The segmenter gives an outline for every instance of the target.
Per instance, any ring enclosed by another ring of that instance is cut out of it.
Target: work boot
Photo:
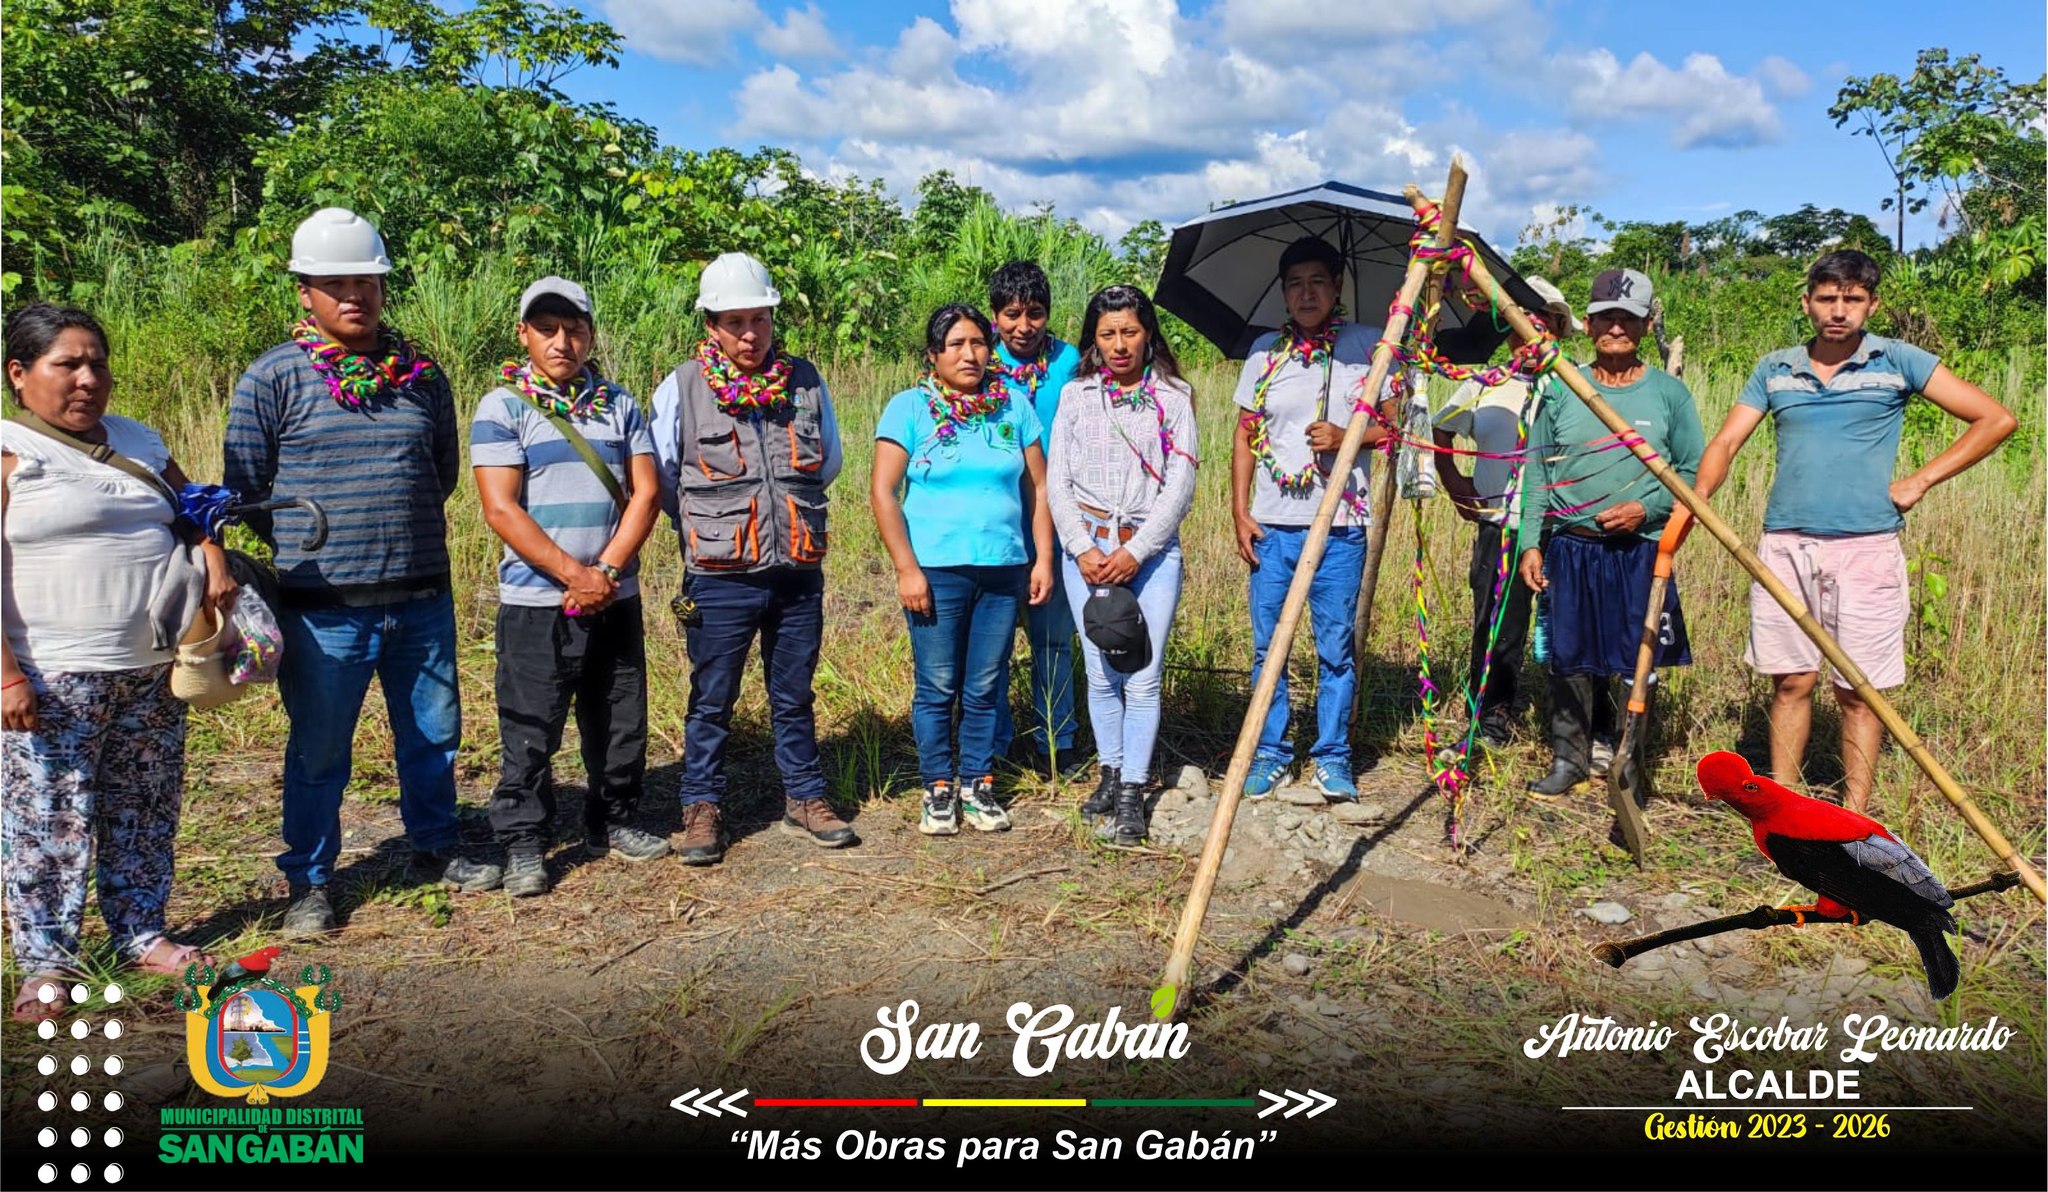
[[[787,799],[782,825],[787,830],[806,835],[820,847],[837,848],[859,843],[853,828],[842,820],[823,796],[805,800]]]
[[[1108,815],[1112,812],[1120,782],[1118,768],[1105,765],[1101,769],[1097,786],[1080,807],[1080,812],[1084,820],[1092,821]]]
[[[1133,847],[1146,841],[1148,830],[1145,815],[1145,801],[1144,786],[1134,783],[1120,783],[1115,794],[1113,818],[1098,829],[1098,835],[1107,842],[1118,846]]]
[[[501,885],[503,870],[499,865],[473,860],[453,849],[436,851],[415,850],[411,864],[412,872],[420,881],[435,882],[459,892],[472,893],[496,889]]]
[[[1551,700],[1550,731],[1554,757],[1549,774],[1527,784],[1526,793],[1540,800],[1558,799],[1583,790],[1588,781],[1591,739],[1588,718],[1595,687],[1601,680],[1592,676],[1554,676],[1550,682]]]
[[[281,931],[289,937],[329,933],[335,930],[335,918],[326,885],[302,885],[294,884],[290,890],[291,902],[281,922]]]
[[[711,801],[694,801],[683,805],[683,839],[677,851],[683,864],[693,866],[706,866],[716,864],[721,860],[726,842],[719,805]]]
[[[672,850],[667,838],[626,825],[610,825],[600,828],[586,828],[585,853],[593,859],[615,856],[624,861],[636,863],[657,860],[668,855]]]
[[[537,851],[521,849],[510,852],[503,876],[503,887],[508,894],[517,897],[532,897],[546,894],[551,887],[543,858]]]

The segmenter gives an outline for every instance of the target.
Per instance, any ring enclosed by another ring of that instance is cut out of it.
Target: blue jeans
[[[291,883],[325,885],[340,853],[342,796],[351,776],[353,739],[372,675],[381,683],[394,741],[401,817],[415,850],[438,852],[455,847],[458,837],[454,764],[461,733],[453,595],[443,593],[406,602],[379,606],[276,610],[284,640],[278,686],[290,724],[283,779],[283,834],[287,847],[276,862]]]
[[[701,612],[701,623],[686,628],[686,643],[692,666],[680,798],[684,804],[719,801],[726,788],[725,761],[732,718],[753,636],[759,631],[777,765],[789,800],[823,798],[826,789],[817,742],[813,682],[822,644],[824,575],[819,569],[776,568],[732,577],[690,572],[687,590]]]
[[[911,714],[922,782],[978,778],[992,772],[998,725],[997,713],[1019,610],[1028,604],[1029,567],[1017,566],[924,567],[933,609],[929,616],[905,612],[911,641],[915,682]],[[958,766],[952,746],[952,728],[956,707],[959,719]]]
[[[1143,612],[1151,648],[1150,662],[1138,672],[1125,674],[1106,664],[1096,646],[1084,638],[1082,643],[1088,684],[1088,713],[1102,768],[1119,772],[1124,783],[1147,782],[1161,719],[1161,686],[1166,644],[1181,591],[1183,563],[1181,549],[1177,540],[1143,563],[1130,585]],[[1062,564],[1073,617],[1080,621],[1090,589],[1081,577],[1076,561],[1068,556]]]
[[[1024,607],[1025,630],[1030,653],[1030,719],[1026,735],[1036,752],[1049,752],[1046,741],[1049,734],[1064,764],[1067,754],[1074,749],[1077,730],[1073,648],[1076,626],[1066,593],[1065,568],[1054,568],[1055,591],[1044,605]],[[1009,700],[1005,691],[997,706],[998,724],[995,754],[1006,754],[1017,733]]]
[[[1363,575],[1368,532],[1364,527],[1333,528],[1310,588],[1308,610],[1319,664],[1317,694],[1317,739],[1310,751],[1311,758],[1349,762],[1349,727],[1356,677],[1353,643],[1354,618]],[[1255,542],[1257,562],[1250,575],[1249,594],[1255,649],[1253,679],[1256,685],[1308,534],[1308,527],[1267,527]],[[1294,746],[1286,738],[1290,710],[1285,660],[1281,658],[1279,681],[1260,738],[1257,757],[1286,764],[1294,760]]]

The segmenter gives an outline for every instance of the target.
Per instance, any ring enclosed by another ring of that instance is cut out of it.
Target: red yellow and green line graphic
[[[1255,1098],[856,1098],[757,1098],[751,1102],[755,1108],[1253,1108],[1259,1103]]]
[[[1261,1119],[1277,1112],[1290,1118],[1303,1113],[1313,1118],[1337,1103],[1335,1097],[1312,1090],[1305,1093],[1286,1089],[1278,1094],[1261,1089],[1255,1097],[1132,1098],[1082,1097],[1009,1098],[1005,1097],[751,1097],[745,1087],[729,1094],[722,1087],[706,1092],[694,1088],[668,1102],[671,1107],[691,1116],[748,1116],[749,1110],[742,1103],[754,1109],[884,1109],[1083,1108],[1252,1109],[1264,1104],[1258,1115]]]

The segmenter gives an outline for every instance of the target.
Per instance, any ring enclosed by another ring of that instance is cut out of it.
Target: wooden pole
[[[1670,519],[1665,535],[1670,547],[1661,541],[1651,584],[1623,732],[1609,771],[1607,786],[1609,800],[1619,823],[1626,846],[1639,867],[1643,864],[1648,844],[1648,827],[1637,801],[1639,797],[1647,801],[1648,789],[1638,791],[1636,783],[1648,784],[1647,770],[1630,765],[1645,730],[1651,692],[1649,677],[1652,673],[1662,626],[1662,607],[1672,570],[1675,551],[1684,536],[1683,519]]]
[[[1838,672],[1876,714],[1893,737],[1990,848],[2044,905],[2048,905],[2048,885],[1928,750],[1915,731],[1868,681],[1867,676],[1827,633],[1800,600],[1769,570],[1701,496],[1635,433],[1635,428],[1615,411],[1568,358],[1559,357],[1555,373],[1704,527],[1796,622]],[[1477,254],[1471,258],[1469,275],[1520,335],[1532,339],[1537,335],[1528,315],[1499,285]]]
[[[1842,916],[1824,915],[1812,910],[1795,912],[1787,908],[1760,906],[1749,912],[1708,920],[1629,940],[1604,942],[1593,948],[1594,956],[1612,967],[1619,968],[1635,956],[1672,944],[1738,930],[1758,930],[1775,926],[1801,926],[1826,923],[1852,923],[1859,926],[1875,921],[1866,918],[1858,921]],[[1952,899],[1959,901],[1987,893],[2002,891],[2020,883],[2020,875],[2008,872],[1996,872],[1984,881],[1949,890]]]
[[[1396,501],[1396,457],[1390,453],[1373,479],[1371,498],[1371,523],[1368,530],[1368,547],[1354,627],[1354,699],[1350,723],[1355,731],[1362,722],[1366,690],[1362,672],[1374,610],[1377,586]],[[1454,244],[1466,179],[1463,169],[1453,168],[1440,205],[1441,221],[1436,237],[1436,248],[1447,248]],[[1421,312],[1433,312],[1442,298],[1442,275],[1434,272],[1428,275]],[[1393,334],[1391,328],[1383,332],[1383,337]],[[1420,516],[1419,501],[1415,516]]]
[[[1305,542],[1239,732],[1160,987],[1151,996],[1155,1017],[1169,1019],[1184,1009],[1188,976],[1203,920],[1228,846],[1235,813],[1266,716],[1274,697],[1317,567],[1323,557],[1344,484],[1325,483],[1323,495]],[[1374,351],[1371,368],[1358,397],[1369,403],[1376,399],[1394,362],[1392,347],[1403,339],[1413,310],[1429,271],[1428,262],[1412,257],[1396,305]],[[1364,408],[1352,411],[1330,475],[1335,479],[1349,475],[1373,417]],[[1461,193],[1466,178],[1462,162],[1454,158],[1446,193]],[[1404,192],[1419,213],[1428,202],[1412,184]]]

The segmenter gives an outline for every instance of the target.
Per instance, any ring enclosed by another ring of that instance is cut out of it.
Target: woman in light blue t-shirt
[[[1052,591],[1053,531],[1046,495],[1042,427],[1029,401],[1014,398],[990,369],[992,334],[988,321],[973,307],[954,303],[933,312],[926,329],[927,376],[919,386],[894,395],[879,420],[870,501],[897,574],[897,588],[911,636],[915,676],[912,716],[924,793],[919,829],[927,835],[956,834],[960,817],[982,831],[1006,830],[1010,821],[992,792],[998,699],[1003,699],[1010,647],[1022,607],[1045,603]],[[952,721],[959,711],[959,754],[952,746]],[[1025,548],[1028,531],[1036,550]]]

